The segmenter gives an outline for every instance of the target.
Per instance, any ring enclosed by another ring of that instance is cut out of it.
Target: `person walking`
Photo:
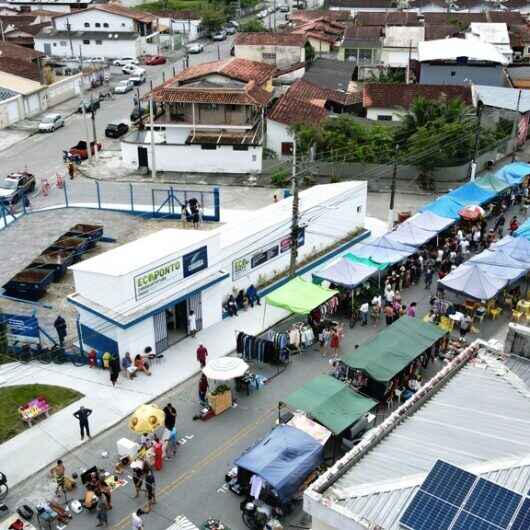
[[[144,471],[143,467],[139,466],[133,468],[133,473],[132,471],[133,479],[133,483],[135,490],[134,498],[138,497],[142,487],[144,479]]]
[[[176,428],[174,426],[167,439],[166,450],[166,460],[170,460],[175,457],[178,445]]]
[[[466,314],[461,318],[460,323],[460,338],[463,340],[471,328],[471,327],[473,320],[469,315]]]
[[[64,340],[67,334],[67,327],[66,322],[62,316],[58,314],[58,316],[54,322],[54,326],[56,330],[58,336],[60,347],[63,348],[64,342]]]
[[[203,405],[206,401],[206,395],[209,386],[208,381],[205,375],[206,374],[201,374],[201,376],[199,380],[198,390],[199,400],[201,405]]]
[[[384,308],[383,312],[385,316],[386,325],[389,326],[394,322],[394,309],[392,305],[393,304],[387,303]]]
[[[99,499],[96,506],[97,518],[98,522],[96,525],[96,527],[108,526],[108,511],[110,508],[107,502],[107,497],[103,494]]]
[[[163,464],[163,445],[159,438],[155,435],[153,444],[154,458],[154,466],[157,471],[161,471]]]
[[[424,277],[425,285],[425,289],[430,289],[432,283],[434,272],[432,268],[428,267],[425,272]]]
[[[85,406],[80,406],[80,408],[72,415],[78,419],[80,427],[80,433],[82,442],[84,440],[85,434],[90,438],[91,438],[88,419],[91,414],[92,414],[92,410],[84,407]]]
[[[111,359],[109,365],[110,376],[110,380],[113,386],[114,387],[115,387],[118,380],[121,369],[119,357],[116,353]]]
[[[189,313],[188,318],[188,333],[194,338],[196,335],[197,331],[197,327],[196,316],[193,310],[192,309]]]
[[[142,509],[137,509],[132,515],[132,530],[144,530],[144,528],[143,521],[141,516],[145,513]]]
[[[171,432],[174,428],[176,423],[177,412],[174,406],[170,403],[168,403],[163,410],[165,417],[164,421],[165,429],[164,437],[167,438],[169,437]]]
[[[369,304],[368,302],[364,302],[360,307],[361,322],[361,326],[365,326],[368,324],[369,310]]]
[[[155,485],[155,478],[152,468],[148,467],[146,472],[145,479],[145,483],[147,498],[147,508],[146,512],[148,513],[152,511],[153,505],[156,504]]]
[[[409,306],[406,313],[409,317],[415,317],[416,315],[416,306],[417,306],[416,302],[412,302]]]
[[[56,490],[55,494],[57,495],[62,494],[66,495],[65,484],[65,467],[62,460],[58,459],[56,465],[51,470],[51,474],[54,478],[56,482]]]
[[[200,363],[201,369],[205,367],[208,354],[207,348],[202,344],[200,344],[197,349],[196,352],[196,357],[198,362]]]

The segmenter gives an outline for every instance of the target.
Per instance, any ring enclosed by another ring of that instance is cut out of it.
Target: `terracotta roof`
[[[309,21],[314,20],[320,18],[327,18],[328,20],[341,21],[346,21],[351,19],[350,14],[344,11],[330,10],[298,10],[290,13],[287,17],[290,21]]]
[[[240,33],[237,33],[233,43],[236,45],[266,45],[289,46],[303,47],[306,40],[303,35],[301,35],[290,33],[255,32],[256,33],[248,32],[244,32]]]
[[[7,25],[12,25],[16,26],[20,24],[28,24],[32,22],[36,19],[36,16],[29,14],[25,15],[0,15],[0,19],[2,22],[5,30]]]
[[[151,14],[156,17],[171,18],[175,20],[201,20],[202,17],[197,13],[193,11],[189,10],[179,10],[181,11],[173,10],[159,10],[161,11],[152,12]]]
[[[348,43],[363,42],[370,41],[379,42],[383,32],[384,26],[351,26],[346,28],[344,35],[344,44]]]
[[[530,28],[526,25],[520,25],[518,24],[510,26],[509,32],[510,40],[510,44],[512,47],[522,47],[526,45],[530,42]]]
[[[500,11],[487,11],[486,14],[489,22],[496,23],[519,24],[526,24],[526,19],[520,12]]]
[[[445,85],[436,85],[400,84],[396,85],[380,84],[366,84],[363,90],[363,105],[365,108],[376,107],[400,107],[406,109],[410,107],[414,99],[421,97],[429,100],[444,101],[455,99],[461,100],[465,103],[471,105],[472,101],[471,89],[467,86]]]
[[[230,58],[230,59],[205,63],[190,67],[175,76],[171,81],[174,82],[182,82],[189,81],[212,74],[219,74],[235,80],[247,82],[253,80],[259,85],[263,84],[274,77],[276,69],[275,66],[239,58]]]
[[[287,93],[279,99],[267,117],[272,120],[289,126],[302,123],[317,126],[321,121],[327,117],[327,112],[323,106],[316,105],[292,96]]]
[[[11,31],[5,30],[6,36],[13,32],[21,32],[26,33],[33,36],[37,35],[44,27],[49,27],[50,23],[44,22],[45,23],[33,24],[19,24],[15,26]]]
[[[329,0],[329,7],[356,8],[371,8],[392,9],[394,8],[395,0]]]
[[[37,59],[46,57],[45,53],[31,49],[14,44],[0,41],[0,58],[4,57],[18,61],[26,62],[31,63]]]
[[[146,12],[133,10],[119,4],[113,3],[109,3],[105,4],[99,4],[89,8],[83,11],[84,12],[92,10],[96,10],[103,11],[113,14],[125,16],[133,19],[139,22],[148,23],[152,22],[156,20],[156,16]]]
[[[277,77],[293,72],[302,68],[305,68],[306,64],[305,62],[299,62],[284,68],[279,68],[276,70],[275,77]]]
[[[206,144],[229,145],[259,145],[261,141],[261,127],[256,125],[253,129],[243,132],[228,130],[213,131],[209,130],[204,131],[198,130],[190,134],[186,140],[186,144]]]
[[[473,22],[488,22],[487,18],[485,13],[424,13],[424,21],[425,25],[455,25],[460,27],[464,30]]]
[[[9,57],[0,57],[0,71],[35,81],[40,82],[40,77],[39,68],[36,64]],[[7,44],[11,44],[9,43],[2,43],[2,45]]]
[[[425,24],[425,41],[443,39],[449,37],[454,37],[459,36],[464,32],[458,26],[454,25],[439,25]]]
[[[379,12],[370,12],[359,12],[355,17],[355,24],[359,26],[374,26],[397,25],[419,25],[418,14],[411,12],[399,12],[395,11]]]

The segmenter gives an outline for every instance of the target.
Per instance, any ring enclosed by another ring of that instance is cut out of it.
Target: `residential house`
[[[343,11],[349,13],[351,17],[355,17],[359,13],[366,11],[371,12],[385,12],[390,10],[396,10],[398,4],[396,0],[329,0],[328,4],[331,11]]]
[[[469,27],[469,32],[483,42],[491,44],[511,63],[513,59],[513,51],[510,45],[510,37],[508,31],[507,23],[472,22]]]
[[[341,22],[336,22],[325,17],[321,17],[309,22],[298,25],[292,30],[291,34],[303,35],[312,46],[316,54],[320,55],[325,54],[329,54],[335,51],[339,46],[345,31],[346,25]]]
[[[32,50],[6,41],[0,41],[0,71],[23,77],[29,79],[39,82],[43,82],[43,64],[42,62],[45,57],[43,53],[36,50]]]
[[[452,85],[462,85],[471,83],[495,86],[505,86],[507,81],[503,67],[509,63],[505,56],[498,52],[494,46],[472,37],[463,39],[457,38],[452,38],[420,42],[418,46],[418,57],[419,67],[416,72],[420,84],[433,85],[447,84]]]
[[[351,22],[351,18],[349,14],[344,12],[329,10],[292,10],[287,16],[287,18],[294,27],[323,18],[330,21],[346,23]]]
[[[516,60],[530,57],[530,28],[525,24],[514,24],[509,27],[510,45],[514,52],[514,59]]]
[[[306,36],[302,34],[262,32],[256,33],[237,33],[234,42],[235,57],[264,63],[274,65],[280,70],[296,66],[303,68],[306,60],[305,51]]]
[[[369,68],[381,64],[381,58],[384,26],[350,26],[345,29],[344,37],[339,50],[338,57],[341,60],[351,62],[355,64],[358,70],[357,79],[365,79],[366,77],[362,72]]]
[[[34,37],[44,28],[51,25],[50,21],[37,22],[41,17],[34,16],[28,13],[27,15],[5,16],[0,16],[0,28],[3,40],[19,45],[30,48],[34,48]]]
[[[154,98],[163,111],[156,119],[154,136],[156,169],[162,171],[221,173],[260,173],[262,166],[262,152],[265,139],[265,123],[264,116],[266,108],[272,98],[272,80],[276,72],[276,66],[235,58],[207,63],[188,68],[152,91]],[[149,167],[152,161],[150,152],[151,130],[134,131],[121,141],[122,160],[127,166],[134,169]]]
[[[308,69],[302,79],[319,87],[337,94],[335,99],[337,103],[345,107],[352,104],[351,97],[354,85],[352,81],[354,70],[354,65],[350,63],[346,63],[335,59],[317,58]],[[346,112],[352,110],[348,108],[333,108],[335,112]],[[328,101],[330,95],[328,92]],[[341,93],[344,97],[340,97]]]
[[[416,12],[401,11],[387,11],[381,12],[377,11],[373,12],[365,11],[355,14],[354,25],[363,27],[372,26],[417,26],[422,25]]]
[[[515,88],[522,89],[530,89],[530,67],[523,65],[515,65],[508,68],[508,75],[511,86]]]
[[[423,26],[389,26],[385,28],[381,58],[382,64],[387,67],[394,68],[407,68],[411,60],[416,59],[418,55],[418,44],[424,40],[425,30]]]
[[[357,445],[304,491],[304,510],[312,517],[312,530],[402,530],[401,519],[428,474],[439,459],[520,494],[507,520],[515,514],[515,507],[521,506],[530,488],[530,461],[527,441],[530,436],[530,389],[528,385],[529,361],[520,357],[510,357],[504,362],[498,361],[498,352],[489,353],[485,347],[480,348],[478,356],[470,346],[455,359],[446,363],[434,380],[429,381],[405,403],[390,401],[391,414],[375,428],[370,430]],[[453,516],[441,523],[440,511],[418,513],[418,528],[456,528],[452,522],[461,511],[454,507]],[[495,500],[488,501],[493,512],[506,514],[502,505],[506,498],[515,498],[504,490],[496,490]],[[491,528],[497,527],[477,518],[478,523],[460,524],[457,528]],[[503,526],[520,529],[528,528],[528,511],[525,520]],[[456,482],[448,485],[453,493],[458,491]]]
[[[96,4],[96,0],[8,0],[9,5],[21,11],[26,11],[41,10],[52,11],[56,13],[68,13],[83,9]]]
[[[189,10],[176,11],[170,10],[160,10],[153,14],[158,17],[160,25],[166,27],[170,33],[182,35],[185,42],[189,42],[194,41],[203,36],[205,32],[202,26],[202,17],[194,12]]]
[[[470,86],[454,85],[431,85],[409,84],[394,84],[390,86],[386,84],[371,83],[364,86],[363,91],[363,106],[366,112],[366,119],[381,121],[399,121],[416,99],[421,98],[434,101],[449,101],[456,99],[469,105],[473,105],[472,91]]]
[[[48,56],[59,57],[79,56],[80,52],[85,57],[103,57],[108,59],[131,56],[136,57],[145,53],[148,47],[147,40],[157,31],[157,20],[155,16],[141,11],[135,11],[116,4],[99,4],[87,9],[54,17],[52,27],[43,29],[35,38],[35,48],[43,52]]]

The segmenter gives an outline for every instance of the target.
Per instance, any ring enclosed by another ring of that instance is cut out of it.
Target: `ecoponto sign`
[[[169,288],[182,280],[207,268],[208,266],[207,251],[207,247],[205,246],[153,268],[134,277],[135,296],[136,300],[141,300],[159,291]]]

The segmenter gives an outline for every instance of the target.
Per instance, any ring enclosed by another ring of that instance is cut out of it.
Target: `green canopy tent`
[[[381,271],[387,268],[391,263],[378,263],[374,261],[369,258],[359,257],[351,253],[348,253],[343,256],[353,262],[363,264],[377,269]]]
[[[325,427],[335,435],[339,435],[377,405],[377,402],[354,392],[344,383],[328,375],[321,375],[306,383],[303,387],[291,394],[279,404],[281,409],[282,403],[293,410],[302,410],[310,417]]]
[[[510,184],[505,181],[498,178],[492,173],[489,173],[475,180],[475,184],[486,190],[494,192],[498,194],[503,192],[511,188]]]
[[[378,399],[383,399],[389,382],[447,333],[437,326],[409,316],[403,316],[358,349],[344,356],[342,360],[345,365],[352,369],[361,370],[368,378],[368,393]]]

